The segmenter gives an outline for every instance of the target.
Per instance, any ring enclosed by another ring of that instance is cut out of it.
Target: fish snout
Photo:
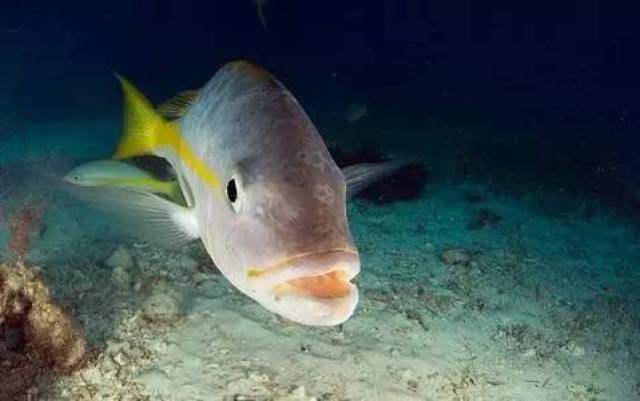
[[[263,288],[267,288],[267,297],[263,304],[269,303],[268,307],[283,316],[303,324],[328,326],[342,323],[353,313],[358,299],[358,289],[351,281],[360,271],[360,261],[357,251],[350,249],[340,249],[327,251],[310,253],[288,258],[263,269],[255,269],[248,272],[249,280]]]
[[[355,251],[337,250],[306,255],[291,261],[285,269],[274,276],[276,284],[275,291],[285,293],[289,291],[301,292],[314,297],[323,298],[338,298],[346,295],[351,285],[350,281],[359,273],[360,263],[358,255]]]
[[[71,171],[63,176],[62,179],[64,181],[70,183],[75,183],[79,181],[79,178],[77,174],[73,171]]]

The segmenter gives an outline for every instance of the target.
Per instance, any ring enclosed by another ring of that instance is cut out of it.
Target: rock
[[[472,254],[470,251],[460,248],[453,248],[445,250],[441,255],[440,259],[445,265],[452,266],[469,266],[472,260]]]
[[[580,357],[585,355],[585,350],[583,346],[579,344],[574,341],[570,341],[563,347],[563,351],[575,357]]]
[[[410,369],[403,369],[403,370],[399,372],[399,373],[401,380],[406,382],[406,381],[410,380],[415,376],[414,372]]]
[[[116,266],[112,269],[111,278],[112,282],[119,288],[123,290],[130,289],[133,285],[134,280],[128,269],[125,267],[120,265]]]
[[[106,265],[112,269],[111,275],[111,279],[114,285],[120,289],[125,290],[131,289],[134,284],[136,274],[135,273],[135,264],[132,256],[129,250],[125,246],[119,245],[106,262]]]
[[[494,227],[502,221],[502,217],[488,208],[483,208],[474,212],[470,218],[466,227],[470,230],[479,230],[485,228],[490,228]]]
[[[40,276],[37,269],[27,265],[21,261],[11,264],[0,264],[0,322],[7,322],[11,329],[23,332],[28,349],[49,365],[60,371],[68,371],[78,366],[84,359],[87,349],[86,343],[79,326],[72,318],[70,314],[54,303],[51,299],[46,284]]]
[[[158,324],[173,324],[178,322],[182,317],[182,311],[183,297],[180,291],[171,286],[165,281],[158,281],[152,288],[149,295],[144,302],[142,306],[142,316],[147,322]]]
[[[299,386],[292,390],[289,394],[281,395],[276,395],[273,399],[273,401],[317,401],[318,398],[307,395],[304,386]]]
[[[146,386],[150,388],[158,388],[164,386],[170,382],[170,378],[166,371],[158,368],[153,368],[144,370],[138,374],[136,379],[140,382]]]
[[[130,252],[127,248],[120,244],[107,260],[106,263],[107,266],[113,269],[117,267],[121,267],[125,269],[131,269],[133,266],[133,258]]]
[[[181,255],[177,261],[177,267],[181,270],[193,272],[196,271],[198,264],[193,258],[188,255],[184,254],[182,255]]]
[[[60,307],[49,302],[38,302],[33,304],[27,317],[25,327],[25,333],[29,341],[34,347],[37,352],[57,368],[63,370],[68,370],[80,364],[86,354],[87,346],[77,324]]]
[[[537,353],[536,349],[534,348],[529,348],[525,350],[523,354],[523,357],[528,358],[532,358],[536,357]]]

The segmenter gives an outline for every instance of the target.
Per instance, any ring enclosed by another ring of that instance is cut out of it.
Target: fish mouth
[[[311,275],[289,280],[275,287],[275,292],[279,294],[294,293],[301,295],[305,295],[318,298],[339,298],[347,296],[351,290],[351,285],[348,279],[346,279],[346,273],[342,270],[332,270],[327,273],[320,275]]]
[[[358,299],[358,288],[350,281],[359,273],[360,263],[358,254],[355,250],[347,249],[337,249],[328,251],[309,253],[289,258],[283,261],[261,270],[253,277],[268,289],[268,301],[270,308],[281,315],[299,323],[311,325],[333,325],[341,323],[353,313]]]
[[[274,288],[277,292],[281,292],[290,287],[309,292],[321,298],[330,297],[339,297],[347,283],[359,273],[360,264],[357,252],[349,249],[336,249],[327,251],[307,253],[287,258],[266,267],[249,269],[247,276],[253,278],[261,283]],[[333,289],[322,288],[321,287],[329,287]]]

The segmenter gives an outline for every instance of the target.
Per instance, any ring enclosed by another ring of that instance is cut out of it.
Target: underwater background
[[[105,2],[3,1],[0,7],[0,233],[3,245],[0,273],[0,400],[350,400],[640,400],[640,249],[638,229],[640,222],[640,83],[639,32],[633,6],[600,1],[506,2],[232,0],[228,1],[113,1]],[[168,249],[136,237],[63,190],[60,179],[77,164],[110,157],[122,132],[122,94],[113,73],[125,75],[155,103],[206,83],[225,62],[245,58],[267,69],[292,92],[322,135],[339,167],[396,158],[412,163],[367,188],[348,203],[349,224],[361,257],[360,302],[353,316],[339,327],[306,327],[279,318],[236,290],[215,267],[201,245]],[[28,240],[20,249],[17,232]],[[62,357],[54,350],[64,342]]]

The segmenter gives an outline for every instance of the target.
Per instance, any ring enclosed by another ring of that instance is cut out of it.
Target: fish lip
[[[341,271],[344,275],[345,282],[349,282],[360,272],[360,262],[358,252],[352,249],[332,249],[332,250],[308,253],[288,260],[280,266],[276,267],[267,267],[259,271],[259,275],[250,279],[272,288],[274,288],[279,285],[298,278],[303,278],[323,275],[336,271]]]
[[[356,285],[349,283],[350,289],[349,293],[342,297],[334,298],[324,298],[312,297],[294,293],[282,295],[277,303],[278,307],[274,311],[284,317],[298,323],[311,326],[333,326],[343,323],[352,316],[357,306],[359,298],[359,293]]]
[[[348,248],[309,253],[284,260],[266,267],[255,275],[251,275],[248,279],[254,289],[253,294],[254,298],[268,309],[292,321],[309,326],[333,326],[344,322],[353,314],[359,298],[357,285],[350,282],[360,271],[360,260],[356,249]],[[281,292],[281,285],[287,285],[289,281],[299,278],[305,278],[324,275],[339,270],[346,292],[333,296],[323,296],[302,291],[287,291]]]

